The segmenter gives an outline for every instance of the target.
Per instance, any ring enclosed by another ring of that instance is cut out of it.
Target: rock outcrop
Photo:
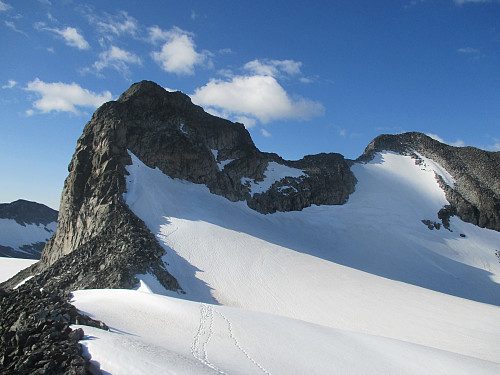
[[[49,292],[35,284],[23,286],[14,291],[0,290],[0,374],[67,374],[82,375],[100,373],[99,369],[90,363],[88,358],[84,357],[82,348],[78,341],[83,339],[84,334],[81,328],[74,330],[70,328],[70,324],[79,324],[107,329],[106,325],[79,313],[76,308],[67,302],[67,296],[56,289]]]
[[[442,208],[437,215],[443,220],[443,224],[446,228],[450,216],[457,215],[464,221],[486,228],[500,231],[500,152],[490,152],[471,147],[459,147],[449,146],[421,133],[414,132],[395,135],[381,135],[375,138],[367,147],[364,154],[357,160],[363,162],[370,160],[377,151],[388,150],[403,154],[410,155],[415,158],[416,162],[420,162],[417,153],[433,160],[447,170],[455,180],[454,186],[450,186],[437,176],[439,182],[446,194],[446,198],[450,204]]]

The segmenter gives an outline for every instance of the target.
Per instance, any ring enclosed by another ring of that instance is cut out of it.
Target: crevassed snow
[[[72,303],[81,311],[106,322],[112,328],[109,332],[84,326],[86,337],[80,342],[105,372],[113,374],[270,374],[419,374],[496,374],[500,369],[500,364],[401,341],[320,326],[303,321],[258,312],[186,301],[158,295],[127,290],[85,290],[75,292]]]
[[[0,257],[0,283],[5,281],[9,279],[20,271],[28,267],[37,262],[37,260],[29,259]]]
[[[292,168],[275,162],[269,162],[267,167],[264,173],[265,177],[264,177],[263,181],[259,181],[253,180],[247,177],[241,177],[241,184],[249,187],[250,193],[253,198],[254,194],[262,193],[266,191],[276,182],[286,177],[298,178],[307,175],[301,170],[296,168]]]

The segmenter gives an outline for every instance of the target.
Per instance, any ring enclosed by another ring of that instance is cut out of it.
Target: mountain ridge
[[[131,287],[137,283],[134,274],[154,273],[165,287],[180,291],[181,287],[164,267],[160,259],[165,253],[151,233],[124,202],[126,166],[131,164],[130,151],[150,168],[158,168],[168,176],[206,185],[212,193],[223,196],[231,201],[245,201],[249,207],[261,213],[301,210],[312,205],[333,204],[344,204],[355,189],[356,179],[350,169],[353,164],[367,162],[376,152],[386,149],[402,154],[411,154],[419,164],[417,151],[426,156],[447,160],[448,155],[460,154],[463,149],[445,145],[421,133],[406,133],[398,135],[382,135],[375,138],[357,160],[351,161],[336,153],[309,155],[298,161],[287,161],[275,154],[259,152],[243,125],[209,115],[200,107],[193,104],[188,96],[180,92],[168,92],[154,82],[143,81],[134,84],[115,101],[103,104],[94,114],[79,138],[62,194],[58,230],[45,246],[41,261],[29,273],[47,270],[58,261],[74,265],[74,261],[64,260],[64,256],[73,252],[81,254],[85,259],[96,258],[105,263],[104,269],[97,260],[88,272],[91,276],[78,280],[69,279],[60,283],[63,288],[73,289],[99,287]],[[470,191],[474,201],[466,195],[463,187],[469,180],[462,182],[459,175],[463,164],[456,164],[459,190],[441,181],[451,205],[442,208],[439,216],[444,225],[455,213],[466,221],[500,231],[498,215],[498,185],[488,191],[488,179],[477,178],[478,186]],[[496,160],[492,168],[494,176],[499,175],[498,153],[466,148],[468,157],[481,156],[476,170],[491,160]],[[272,162],[274,166],[289,168],[285,172],[303,171],[298,177],[289,177],[266,181],[267,168]],[[50,270],[47,282],[52,282],[54,270]]]
[[[195,318],[200,314],[200,323],[183,315],[180,322],[197,331],[194,348],[213,317],[234,342],[232,323],[211,305],[219,304],[290,317],[316,324],[390,337],[415,343],[496,361],[494,349],[481,353],[496,342],[489,326],[476,333],[473,321],[464,332],[472,333],[479,349],[445,341],[458,335],[447,333],[435,339],[406,328],[414,317],[429,336],[431,330],[419,314],[422,294],[430,307],[447,300],[447,305],[489,313],[482,323],[497,319],[499,269],[493,250],[499,235],[480,226],[498,230],[498,153],[444,145],[419,132],[375,137],[358,160],[348,160],[336,153],[309,155],[298,161],[288,161],[275,154],[258,151],[243,125],[209,115],[180,92],[170,93],[154,83],[145,81],[133,85],[117,101],[106,103],[95,112],[78,140],[63,189],[57,231],[44,247],[41,260],[0,285],[0,308],[10,312],[0,330],[1,339],[11,345],[0,349],[1,366],[24,368],[32,343],[23,332],[35,332],[42,323],[62,332],[43,339],[53,354],[66,358],[69,369],[73,360],[88,369],[89,363],[77,358],[81,353],[82,332],[68,336],[69,324],[82,323],[104,328],[104,323],[86,321],[64,302],[70,298],[70,292],[79,289],[136,289],[147,292],[151,286],[176,300],[191,299]],[[412,296],[403,309],[411,318],[398,317],[398,302],[408,291]],[[383,317],[391,311],[400,320],[390,329]],[[19,316],[25,301],[35,301],[29,313]],[[428,313],[438,328],[444,312]],[[90,330],[99,338],[117,334]],[[375,315],[364,305],[366,301],[380,313]],[[202,356],[191,348],[191,353],[198,362]],[[60,354],[59,348],[70,345],[72,349]],[[384,302],[387,293],[398,301]],[[454,316],[451,326],[464,323]],[[183,331],[183,340],[193,339]],[[451,231],[440,229],[439,221]],[[12,345],[20,348],[13,354]]]

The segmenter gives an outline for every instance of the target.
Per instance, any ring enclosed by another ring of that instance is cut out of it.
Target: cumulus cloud
[[[62,29],[52,28],[46,29],[52,31],[63,38],[68,46],[77,48],[81,50],[85,50],[90,48],[89,44],[82,35],[78,32],[76,28],[71,27],[67,27]]]
[[[324,108],[321,103],[302,98],[291,98],[273,76],[254,75],[252,76],[240,76],[232,77],[230,81],[212,79],[204,86],[195,90],[195,93],[191,96],[193,101],[202,106],[212,107],[234,116],[248,116],[257,119],[263,123],[278,119],[306,119],[324,114]]]
[[[465,142],[463,140],[459,139],[458,139],[454,142],[448,142],[436,134],[430,133],[426,133],[426,135],[442,143],[457,147],[461,147],[465,146]]]
[[[195,66],[207,64],[210,65],[210,58],[211,54],[207,51],[197,52],[196,47],[191,33],[185,31],[177,27],[167,30],[161,30],[158,26],[154,26],[149,29],[150,41],[154,43],[163,42],[161,50],[152,52],[152,57],[155,62],[159,64],[164,71],[181,75],[193,75]]]
[[[259,75],[266,75],[275,77],[280,75],[284,73],[288,75],[294,75],[299,74],[302,64],[301,62],[297,62],[293,60],[276,60],[264,59],[262,60],[256,59],[245,64],[243,68],[248,71],[252,74]]]
[[[12,80],[8,80],[8,83],[7,84],[2,86],[3,89],[9,89],[14,87],[17,83],[16,81]]]
[[[67,45],[83,50],[89,49],[90,47],[89,43],[85,39],[78,31],[75,27],[56,28],[52,28],[46,26],[45,22],[38,22],[34,24],[35,29],[48,31],[54,33],[63,39]],[[53,18],[49,12],[48,17],[52,20]]]
[[[3,2],[4,1],[0,1],[0,11],[6,11],[12,8],[12,6],[8,4]]]
[[[116,70],[125,75],[129,74],[129,65],[142,65],[142,61],[138,56],[131,52],[129,52],[113,45],[109,49],[99,54],[99,60],[94,63],[93,66],[98,73],[105,68],[112,68]]]
[[[70,112],[78,115],[80,113],[77,107],[84,107],[93,109],[112,99],[110,91],[104,91],[100,95],[83,88],[75,83],[68,84],[60,82],[48,83],[37,78],[29,83],[25,89],[35,93],[41,97],[33,103],[33,107],[43,113],[48,113],[52,111],[61,112]],[[34,113],[33,110],[28,110],[25,114],[30,115]]]

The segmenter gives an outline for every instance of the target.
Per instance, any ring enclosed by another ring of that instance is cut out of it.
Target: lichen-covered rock
[[[363,162],[370,160],[377,151],[387,150],[410,155],[418,159],[414,151],[435,161],[447,170],[453,177],[455,181],[454,186],[450,186],[438,178],[440,185],[446,193],[446,198],[452,207],[440,214],[449,216],[455,214],[465,221],[486,228],[500,231],[500,152],[490,152],[471,147],[453,147],[437,141],[421,133],[414,132],[395,135],[381,135],[374,139],[367,147],[364,154],[357,160]]]

